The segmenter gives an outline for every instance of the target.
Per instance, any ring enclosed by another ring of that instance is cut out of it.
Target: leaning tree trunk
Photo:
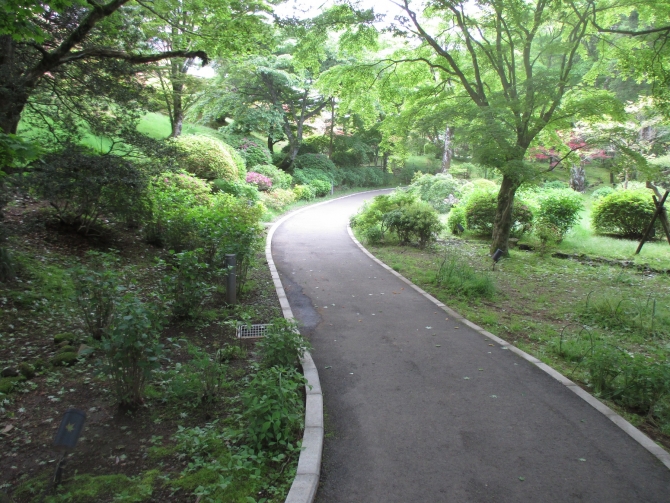
[[[508,243],[513,224],[513,209],[515,194],[520,185],[517,179],[504,174],[503,176],[501,187],[497,197],[497,205],[492,236],[491,253],[494,253],[498,248],[502,251],[504,255],[508,255]]]
[[[441,172],[446,174],[450,170],[451,162],[453,156],[452,145],[452,141],[453,132],[448,125],[447,125],[445,130],[442,161]]]
[[[577,192],[584,193],[586,189],[586,175],[585,170],[583,164],[579,165],[573,165],[570,172],[570,180],[569,184],[571,188]]]

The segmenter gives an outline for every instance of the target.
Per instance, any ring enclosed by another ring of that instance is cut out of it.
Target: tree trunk
[[[491,253],[493,253],[499,248],[506,257],[508,254],[508,243],[512,226],[514,222],[512,216],[515,194],[520,185],[517,179],[504,174],[503,177],[501,187],[497,197],[497,205],[492,236]]]
[[[22,111],[27,103],[30,93],[36,82],[30,83],[22,81],[20,73],[17,71],[15,57],[15,43],[10,35],[2,35],[0,38],[0,130],[7,134],[16,134]]]
[[[446,174],[450,170],[451,162],[453,156],[452,143],[453,130],[447,125],[445,130],[444,139],[444,149],[442,159],[442,167],[441,172]]]
[[[382,156],[382,168],[384,172],[387,172],[388,166],[388,160],[389,154],[386,152],[384,152]]]
[[[583,164],[579,166],[573,165],[570,172],[570,180],[569,184],[571,188],[577,192],[584,193],[586,189],[586,175],[585,170]]]
[[[332,159],[333,147],[334,135],[335,113],[334,107],[335,105],[334,98],[331,97],[331,117],[330,134],[330,138],[328,156],[329,159]]]

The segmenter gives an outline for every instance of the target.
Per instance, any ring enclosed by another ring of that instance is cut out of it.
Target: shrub
[[[551,226],[556,229],[559,243],[568,231],[572,228],[579,218],[579,213],[583,208],[582,198],[578,193],[570,189],[554,189],[541,193],[538,197],[539,209],[536,215],[538,221]]]
[[[360,229],[363,234],[367,233],[367,229],[377,227],[380,231],[383,239],[385,233],[389,228],[389,221],[386,215],[395,210],[407,205],[417,202],[417,196],[413,192],[398,190],[389,195],[385,195],[375,196],[371,202],[366,202],[356,215],[352,216],[350,220],[350,225],[354,228]]]
[[[329,194],[331,189],[331,183],[326,181],[317,179],[314,179],[308,184],[315,189],[315,195],[318,197],[323,197]]]
[[[185,172],[177,173],[164,173],[151,182],[148,193],[149,194],[150,218],[144,229],[145,238],[151,243],[172,248],[178,251],[182,250],[185,240],[191,232],[194,224],[185,217],[188,210],[199,205],[211,205],[212,201],[211,189],[206,182]]]
[[[5,282],[10,281],[14,279],[16,275],[15,266],[15,262],[11,253],[6,247],[0,246],[0,282]]]
[[[469,195],[465,204],[465,209],[467,229],[481,235],[491,235],[497,206],[497,198],[495,193],[487,191],[478,190]],[[532,227],[533,215],[530,209],[523,202],[519,197],[515,202],[512,214],[513,224],[510,235],[518,237],[529,231]]]
[[[567,183],[557,180],[553,180],[551,181],[546,181],[542,186],[542,188],[546,190],[559,189],[566,189],[570,187]]]
[[[167,267],[168,270],[162,280],[164,291],[167,295],[172,314],[177,318],[196,318],[205,303],[212,295],[215,289],[212,281],[220,272],[201,260],[202,248],[197,250],[178,253],[172,252],[170,263]],[[158,266],[166,266],[165,262],[161,261]]]
[[[616,190],[612,187],[608,186],[603,186],[593,191],[591,195],[592,198],[597,200],[607,196],[613,193]]]
[[[251,171],[247,173],[246,178],[246,182],[253,185],[257,187],[259,191],[267,191],[271,189],[272,185],[272,180],[269,178],[259,173]]]
[[[303,170],[308,171],[309,174],[304,176],[315,177],[337,183],[337,174],[338,170],[334,163],[328,159],[328,157],[322,154],[304,154],[296,157],[292,166],[294,173],[294,177],[298,183],[308,183],[309,180],[301,180],[296,178],[296,171]],[[322,178],[325,173],[326,177]]]
[[[76,227],[78,231],[88,234],[96,225],[102,215],[109,217],[116,216],[122,219],[132,219],[143,211],[148,180],[144,173],[133,164],[117,156],[111,155],[102,156],[90,154],[80,147],[68,146],[61,152],[49,155],[34,164],[27,181],[29,188],[38,196],[48,201],[55,210],[60,221],[66,225]]]
[[[316,191],[313,186],[307,185],[296,185],[293,189],[295,196],[296,200],[304,200],[308,201],[313,200],[316,196]]]
[[[452,234],[458,234],[459,232],[458,227],[459,223],[465,230],[467,224],[466,219],[465,206],[455,206],[450,212],[448,217],[447,226],[449,230]]]
[[[380,243],[383,241],[384,235],[380,227],[376,226],[372,226],[374,227],[369,227],[365,228],[362,232],[363,237],[368,244],[375,245]]]
[[[420,199],[428,203],[436,210],[441,213],[447,213],[452,206],[458,203],[458,200],[461,196],[460,188],[464,183],[454,178],[450,174],[440,174],[435,175],[423,174],[416,174],[408,190],[415,191],[419,195]]]
[[[267,148],[247,138],[244,138],[237,143],[236,147],[238,152],[241,154],[245,161],[246,169],[251,170],[258,165],[266,165],[271,163],[272,159],[271,154]]]
[[[629,238],[641,238],[652,218],[655,211],[655,206],[649,193],[639,190],[618,190],[601,199],[594,205],[592,213],[592,225],[596,232],[603,234],[609,234]],[[656,225],[660,227],[660,223],[657,219]]]
[[[389,212],[384,214],[383,220],[390,231],[396,233],[401,243],[406,244],[415,239],[422,249],[431,242],[435,241],[437,235],[442,229],[442,225],[436,212],[428,203],[416,202],[411,204],[402,206]]]
[[[271,179],[273,188],[289,189],[293,182],[293,177],[289,174],[270,164],[264,165],[256,165],[253,170]]]
[[[304,406],[301,391],[306,382],[305,378],[293,368],[272,367],[259,371],[242,394],[243,416],[247,423],[247,432],[248,440],[259,450],[269,449],[274,450],[282,446],[294,443],[302,425]]]
[[[180,167],[196,176],[207,180],[222,179],[231,181],[243,179],[246,172],[244,158],[230,146],[212,137],[200,135],[181,135],[173,141],[181,155],[179,162]]]
[[[282,189],[275,189],[269,192],[265,192],[261,193],[261,200],[267,207],[278,210],[283,208],[296,201],[296,197],[297,191]]]
[[[87,329],[92,338],[99,341],[107,332],[115,316],[117,307],[121,300],[126,289],[122,284],[123,275],[118,270],[120,263],[119,257],[111,253],[105,253],[90,251],[86,254],[92,261],[91,267],[80,267],[73,270],[72,274],[77,302]]]
[[[295,322],[281,318],[277,318],[268,326],[265,336],[257,343],[262,359],[263,364],[267,367],[279,366],[286,367],[297,368],[300,358],[302,358],[305,352],[311,349],[311,345],[299,332]]]
[[[249,183],[237,181],[229,181],[221,179],[216,179],[213,183],[214,188],[219,191],[247,201],[255,202],[260,199],[260,195],[257,186]]]
[[[105,361],[104,373],[112,376],[117,399],[122,407],[133,408],[143,403],[143,393],[145,385],[153,370],[159,366],[158,360],[163,346],[159,343],[158,338],[162,321],[156,311],[141,302],[132,295],[126,295],[123,302],[119,307],[119,315],[115,316],[106,334],[98,344],[104,355]]]
[[[540,242],[539,251],[540,255],[544,256],[554,245],[559,244],[562,240],[564,235],[559,228],[550,222],[544,220],[536,221],[534,228],[534,233]]]

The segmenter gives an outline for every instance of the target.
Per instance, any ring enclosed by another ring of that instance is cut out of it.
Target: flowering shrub
[[[274,209],[281,209],[296,201],[296,194],[291,190],[278,188],[268,192],[261,193],[261,201],[268,207]]]
[[[256,185],[260,191],[265,191],[269,190],[272,186],[272,180],[269,178],[259,173],[251,171],[247,173],[246,182],[252,184]]]

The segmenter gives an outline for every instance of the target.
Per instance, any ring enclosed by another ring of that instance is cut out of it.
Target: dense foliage
[[[232,181],[244,178],[246,172],[244,158],[230,146],[212,137],[200,135],[183,135],[173,140],[181,154],[179,163],[181,168],[199,177],[207,180],[222,179]]]
[[[611,234],[629,238],[641,238],[650,223],[655,211],[655,206],[649,192],[640,190],[618,190],[602,198],[594,205],[592,215],[592,225],[597,232],[605,234]],[[661,227],[657,219],[657,228]]]

